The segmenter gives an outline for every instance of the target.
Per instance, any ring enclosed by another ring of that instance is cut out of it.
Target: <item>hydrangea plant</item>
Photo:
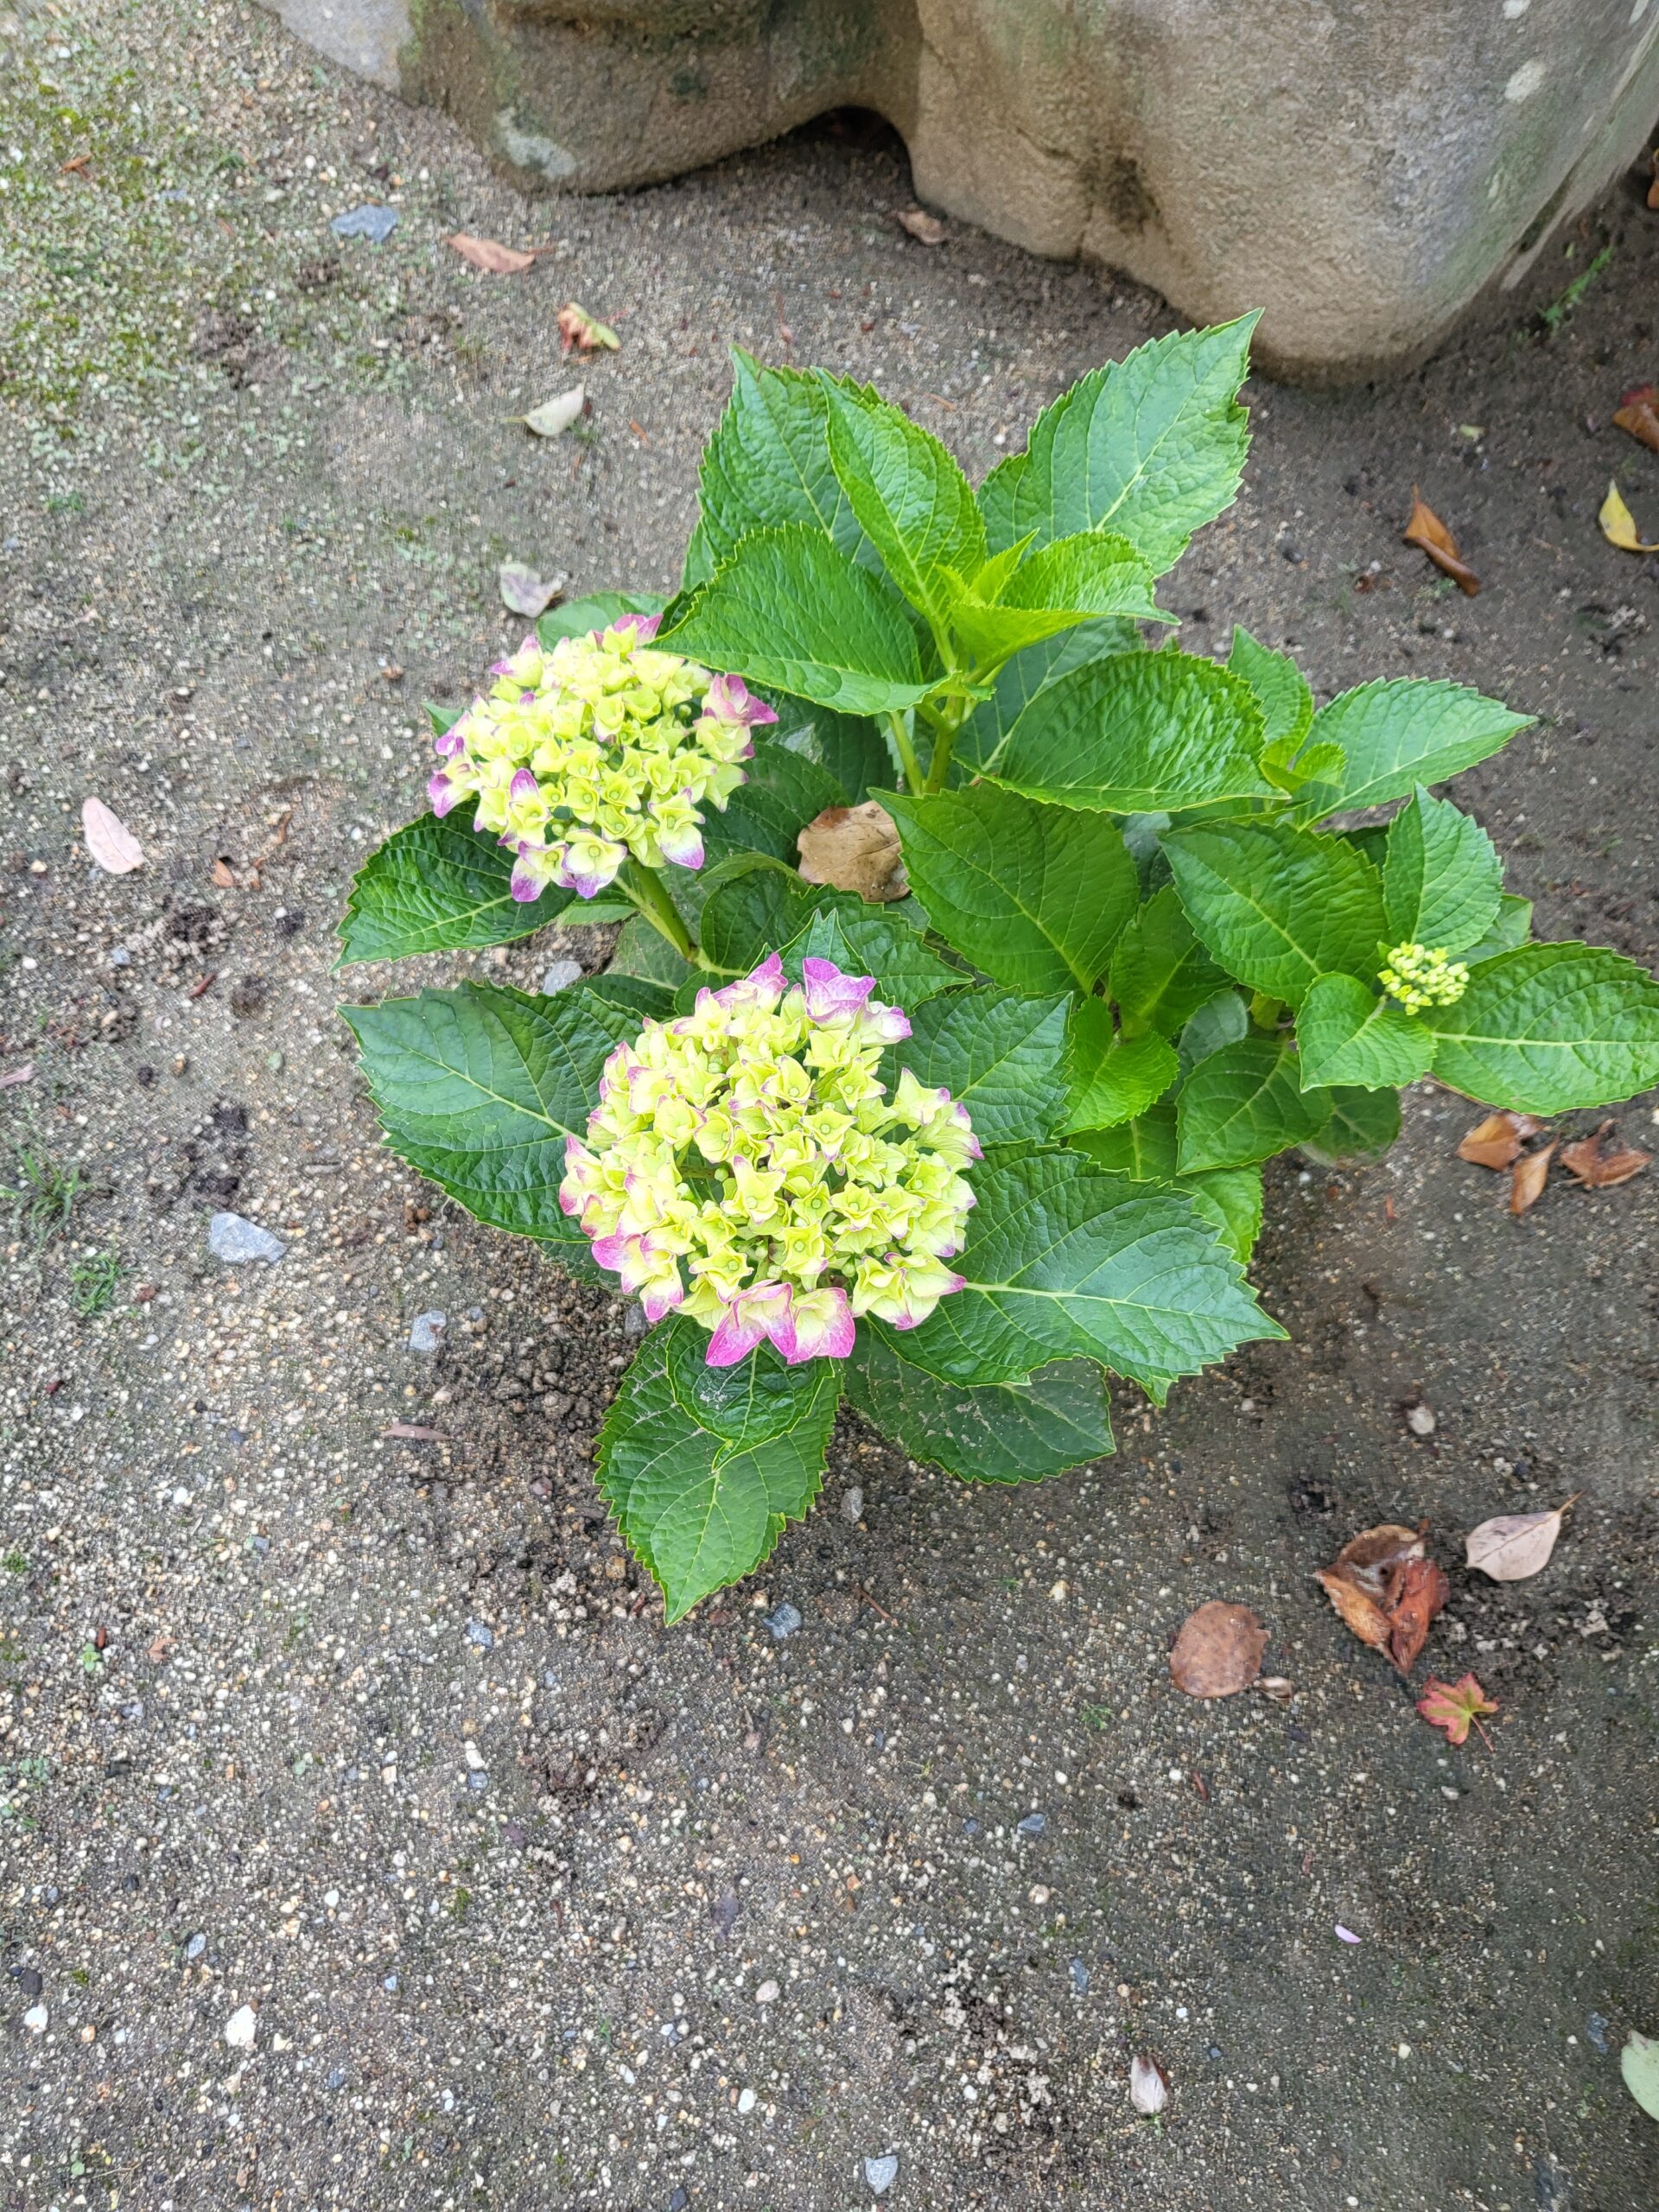
[[[664,1588],[670,1618],[754,1567],[816,1497],[842,1397],[908,1451],[976,1482],[1035,1480],[1110,1452],[1109,1373],[1162,1402],[1174,1381],[1277,1329],[1246,1282],[1268,1158],[1294,1147],[1322,1162],[1376,1159],[1399,1131],[1399,1090],[1427,1073],[1486,1105],[1549,1115],[1624,1098],[1659,1081],[1659,982],[1612,950],[1537,941],[1484,830],[1433,788],[1501,748],[1528,719],[1454,683],[1373,681],[1317,706],[1294,663],[1237,630],[1224,663],[1179,650],[1154,586],[1237,491],[1250,318],[1155,341],[1075,385],[976,492],[938,440],[855,381],[735,359],[734,393],[702,459],[700,518],[673,601],[608,593],[553,612],[464,716],[438,714],[432,810],[388,839],[359,874],[342,930],[347,963],[510,942],[555,918],[624,923],[605,970],[550,998],[473,982],[346,1010],[390,1144],[483,1221],[539,1240],[559,1266],[640,1298],[650,1328],[603,1425],[598,1478],[629,1542]],[[910,892],[884,906],[802,880],[797,835],[826,810],[875,798],[898,825]]]

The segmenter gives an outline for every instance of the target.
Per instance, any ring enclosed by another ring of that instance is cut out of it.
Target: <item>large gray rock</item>
[[[1154,287],[1192,321],[1217,321],[1262,305],[1261,356],[1285,372],[1329,378],[1361,374],[1421,355],[1490,284],[1509,284],[1641,147],[1659,106],[1659,0],[267,0],[301,35],[363,73],[451,111],[524,186],[600,191],[663,178],[780,133],[835,105],[861,105],[886,115],[906,138],[922,198],[1044,255],[1107,263]]]

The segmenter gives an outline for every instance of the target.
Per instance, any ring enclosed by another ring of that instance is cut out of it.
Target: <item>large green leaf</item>
[[[575,894],[550,886],[534,902],[515,902],[509,889],[514,858],[493,836],[474,830],[469,809],[465,817],[423,816],[393,833],[370,857],[356,877],[340,929],[342,965],[452,949],[474,948],[507,943],[531,934],[558,915]]]
[[[1085,1154],[1095,1165],[1138,1182],[1173,1184],[1177,1178],[1177,1133],[1175,1098],[1166,1096],[1133,1120],[1109,1128],[1077,1132],[1067,1137],[1067,1146]]]
[[[838,1366],[821,1359],[786,1368],[766,1345],[735,1367],[716,1370],[705,1365],[709,1333],[693,1322],[675,1315],[648,1334],[605,1419],[597,1456],[597,1481],[627,1541],[664,1591],[667,1620],[673,1622],[709,1592],[748,1573],[771,1553],[787,1520],[804,1517],[818,1494],[840,1385]]]
[[[915,632],[900,605],[875,577],[854,562],[818,530],[794,525],[754,531],[742,540],[696,594],[676,626],[659,634],[663,645],[763,684],[856,715],[905,709],[928,691]]]
[[[1128,537],[1160,574],[1179,558],[1193,532],[1227,508],[1236,495],[1248,445],[1246,414],[1235,397],[1247,372],[1249,342],[1256,318],[1253,314],[1213,329],[1173,334],[1139,347],[1124,360],[1091,372],[1037,417],[1025,453],[1001,462],[982,488],[980,499],[993,551],[1013,544],[1032,531],[1042,544],[1075,531],[1108,527]]]
[[[957,591],[951,575],[969,575],[984,563],[986,546],[983,524],[968,480],[941,441],[870,391],[825,383],[829,445],[832,465],[848,503],[893,581],[913,604],[938,622]]]
[[[747,534],[794,522],[827,531],[844,552],[856,553],[865,540],[834,472],[828,443],[828,396],[837,382],[821,372],[763,367],[741,348],[734,348],[732,397],[702,454],[699,476],[700,519],[687,553],[683,585],[688,588],[706,581]]]
[[[1097,817],[1042,804],[1013,791],[980,784],[961,791],[918,798],[883,795],[882,801],[898,823],[910,882],[934,927],[984,973],[1013,988],[1034,993],[1092,988],[1109,962],[1113,944],[1135,903],[1135,869],[1116,825]]]
[[[988,668],[1079,622],[1099,617],[1173,620],[1160,613],[1153,594],[1154,572],[1127,539],[1113,532],[1089,531],[1065,538],[1036,550],[1011,574],[993,601],[974,593],[953,603],[950,625],[978,664]]]
[[[845,803],[843,791],[830,774],[804,754],[764,737],[756,741],[753,758],[744,765],[746,780],[731,795],[724,812],[706,805],[702,810],[705,851],[710,861],[750,851],[764,854],[794,867],[799,830],[827,807]]]
[[[830,960],[845,973],[874,976],[877,1000],[912,1012],[936,994],[962,986],[967,980],[962,971],[946,965],[930,950],[917,931],[880,910],[840,893],[835,904],[813,910],[794,938],[781,948],[785,973],[798,982],[804,960],[810,956]]]
[[[1112,958],[1110,995],[1119,1007],[1124,1030],[1130,1034],[1147,1029],[1173,1038],[1198,1009],[1227,985],[1230,978],[1215,963],[1192,931],[1173,885],[1166,885],[1137,909],[1118,942]]]
[[[1330,1100],[1319,1091],[1301,1091],[1295,1048],[1288,1039],[1257,1034],[1225,1046],[1196,1064],[1177,1098],[1178,1167],[1182,1175],[1261,1161],[1315,1135],[1329,1116]]]
[[[565,638],[583,636],[613,625],[622,614],[660,614],[667,602],[661,594],[606,590],[558,605],[541,616],[535,626],[538,642],[547,650]]]
[[[1394,679],[1372,682],[1338,696],[1314,716],[1309,741],[1340,745],[1346,761],[1334,795],[1324,789],[1308,808],[1309,816],[1367,807],[1409,795],[1417,788],[1446,779],[1497,751],[1531,720],[1461,685],[1439,680]]]
[[[1079,1154],[1068,1150],[1000,1158],[976,1173],[967,1245],[955,1264],[966,1287],[944,1298],[926,1321],[906,1337],[905,1357],[946,1381],[997,1382],[1023,1376],[1056,1359],[1089,1357],[1135,1380],[1160,1402],[1173,1379],[1221,1357],[1246,1338],[1284,1333],[1262,1313],[1230,1254],[1185,1196],[1158,1192],[1092,1169]]]
[[[888,1053],[890,1079],[904,1066],[929,1088],[944,1087],[967,1109],[976,1135],[982,1147],[1046,1140],[1052,1135],[1065,1099],[1053,1077],[1065,1052],[1067,1014],[1072,1001],[1066,996],[1030,997],[982,986],[943,993],[923,1002],[912,1015],[912,1036]]]
[[[1456,954],[1483,939],[1498,918],[1503,867],[1485,830],[1449,802],[1434,799],[1421,784],[1409,804],[1396,815],[1388,831],[1383,870],[1388,935],[1390,944],[1414,942]]]
[[[861,804],[872,787],[885,787],[893,782],[898,764],[879,725],[867,716],[844,714],[779,694],[778,725],[767,732],[771,744],[798,754],[831,777],[847,804]]]
[[[1230,800],[1274,796],[1255,763],[1262,740],[1262,712],[1248,684],[1201,657],[1168,652],[1127,653],[1086,664],[1044,689],[1016,721],[994,770],[997,780],[1038,798],[1121,813],[1182,810]]]
[[[1248,1266],[1261,1230],[1263,1210],[1262,1169],[1259,1163],[1198,1173],[1178,1179],[1173,1186],[1187,1193],[1200,1213],[1215,1224],[1230,1249],[1241,1266]]]
[[[849,1402],[912,1458],[933,1463],[968,1481],[1007,1484],[1040,1479],[1114,1452],[1105,1376],[1094,1361],[1069,1360],[1041,1368],[1027,1380],[976,1386],[948,1382],[916,1365],[907,1356],[908,1338],[868,1316],[861,1322],[844,1377]]]
[[[1421,1019],[1437,1034],[1435,1074],[1448,1085],[1491,1107],[1547,1115],[1618,1102],[1659,1083],[1659,982],[1639,965],[1609,950],[1573,943],[1529,944],[1472,968],[1466,990],[1453,1005],[1427,1009]]]
[[[991,678],[991,696],[976,705],[958,732],[952,766],[955,777],[962,782],[995,765],[1001,748],[1019,717],[1039,693],[1072,669],[1108,656],[1140,649],[1139,635],[1131,621],[1113,618],[1091,618],[1016,653]]]
[[[1223,1046],[1238,1041],[1249,1033],[1249,1020],[1246,1001],[1236,988],[1229,984],[1199,1006],[1181,1028],[1177,1049],[1183,1074]]]
[[[567,1136],[585,1132],[605,1058],[620,1039],[637,1033],[641,1020],[635,1009],[606,1003],[577,986],[549,998],[467,982],[454,988],[340,1010],[359,1039],[363,1070],[391,1147],[483,1222],[561,1246],[561,1257],[586,1261],[586,1241],[557,1204]]]
[[[1267,745],[1293,747],[1306,737],[1314,716],[1313,696],[1295,662],[1287,654],[1267,648],[1243,628],[1236,626],[1226,667],[1249,684],[1262,709],[1264,719],[1264,740]]]
[[[677,988],[694,972],[690,966],[652,925],[637,914],[621,929],[612,954],[609,972]]]
[[[1065,1126],[1068,1132],[1110,1128],[1135,1119],[1152,1105],[1175,1080],[1179,1071],[1176,1052],[1164,1038],[1148,1030],[1133,1035],[1115,1031],[1111,1007],[1103,998],[1090,998],[1075,1002],[1068,1031],[1068,1057],[1071,1075]]]
[[[1306,1158],[1324,1165],[1344,1167],[1371,1163],[1383,1157],[1399,1135],[1402,1118],[1399,1094],[1395,1090],[1336,1087],[1324,1094],[1330,1102],[1330,1115],[1313,1136],[1301,1141],[1299,1148]]]
[[[1392,999],[1378,996],[1375,989],[1350,974],[1329,974],[1316,980],[1304,998],[1296,1023],[1301,1081],[1305,1090],[1339,1084],[1366,1089],[1399,1089],[1427,1074],[1434,1059],[1434,1035]]]
[[[1531,936],[1533,907],[1530,900],[1505,892],[1501,897],[1497,914],[1489,930],[1478,943],[1463,949],[1461,957],[1465,964],[1471,969],[1480,963],[1528,943]]]
[[[1360,975],[1374,969],[1385,921],[1382,886],[1376,870],[1351,844],[1339,838],[1312,836],[1283,822],[1217,821],[1170,831],[1162,840],[1182,905],[1196,933],[1224,969],[1251,988],[1297,1006],[1318,976],[1335,970]]]

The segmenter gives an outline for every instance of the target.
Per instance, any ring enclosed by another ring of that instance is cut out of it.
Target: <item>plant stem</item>
[[[902,714],[897,710],[889,710],[887,719],[892,737],[903,766],[906,790],[912,795],[921,795],[925,786],[910,732],[906,726]]]
[[[626,860],[616,879],[617,886],[641,913],[690,965],[706,965],[659,875],[631,858]]]
[[[965,701],[954,709],[946,709],[940,719],[931,753],[926,790],[931,793],[944,790],[951,759],[955,741],[965,713]]]

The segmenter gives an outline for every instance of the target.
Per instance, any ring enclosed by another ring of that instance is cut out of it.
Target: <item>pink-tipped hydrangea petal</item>
[[[791,1364],[802,1363],[815,1357],[843,1358],[851,1355],[856,1328],[846,1293],[836,1287],[795,1295],[791,1311],[794,1333],[794,1351],[788,1357]]]
[[[823,1022],[859,1014],[874,987],[874,978],[847,976],[830,961],[810,955],[803,961],[803,986],[808,1015],[815,1021]]]
[[[629,613],[620,615],[606,627],[620,632],[632,632],[635,644],[644,644],[654,639],[660,626],[662,615]],[[604,630],[591,633],[596,642],[603,637]]]
[[[610,1270],[620,1270],[628,1257],[632,1248],[638,1244],[639,1239],[619,1232],[595,1238],[591,1246],[592,1255],[597,1265]]]
[[[539,794],[540,785],[533,772],[526,767],[522,767],[514,773],[509,786],[509,798],[515,800],[537,798]]]
[[[641,1303],[648,1325],[654,1325],[669,1312],[681,1305],[685,1295],[684,1289],[677,1272],[672,1279],[657,1278],[641,1292]]]
[[[715,676],[705,701],[705,710],[722,721],[752,726],[777,722],[777,712],[750,693],[741,677],[725,673]]]
[[[434,815],[442,820],[464,795],[462,788],[440,770],[429,779],[427,793]]]
[[[700,828],[694,823],[682,829],[665,831],[658,826],[657,833],[658,845],[664,859],[676,865],[693,870],[702,868],[705,856],[704,845]]]
[[[775,951],[747,976],[709,995],[714,1002],[728,1010],[747,1006],[758,1006],[769,1010],[783,996],[785,982],[780,956]]]

